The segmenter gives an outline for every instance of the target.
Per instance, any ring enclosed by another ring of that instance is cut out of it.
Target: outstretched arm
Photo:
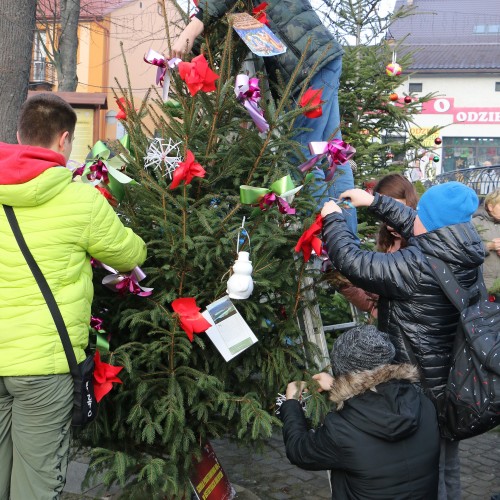
[[[204,32],[204,25],[202,21],[196,17],[193,17],[188,25],[184,29],[178,37],[172,46],[170,54],[168,57],[170,59],[175,57],[182,58],[191,51],[196,38]]]

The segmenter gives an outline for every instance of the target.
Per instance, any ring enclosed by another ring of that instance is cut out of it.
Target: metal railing
[[[44,60],[34,60],[32,63],[30,75],[30,83],[47,83],[53,85],[55,82],[55,72],[53,64]]]
[[[423,181],[426,188],[439,184],[451,181],[459,181],[474,189],[479,196],[483,196],[499,188],[500,186],[500,165],[496,165],[489,167],[478,167],[456,170],[438,175],[432,180]]]

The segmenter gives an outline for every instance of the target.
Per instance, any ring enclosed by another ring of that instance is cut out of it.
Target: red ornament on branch
[[[112,383],[123,383],[117,376],[119,372],[124,368],[120,366],[114,366],[100,361],[100,352],[97,350],[94,356],[94,361],[95,365],[93,377],[94,381],[94,394],[98,403],[112,388]]]
[[[321,96],[323,89],[316,89],[310,88],[305,92],[300,101],[299,105],[300,107],[315,106],[314,108],[310,110],[303,113],[306,117],[313,119],[322,116],[322,104],[325,102],[321,100]]]
[[[252,13],[256,19],[258,21],[268,26],[269,28],[269,21],[267,17],[267,15],[265,11],[269,5],[265,2],[263,2],[258,5],[252,10]]]
[[[179,319],[181,327],[185,332],[191,342],[194,340],[194,333],[202,333],[212,326],[203,316],[202,316],[194,298],[178,298],[173,301],[171,305]]]
[[[440,137],[436,137],[434,140],[434,143],[437,145],[441,145],[442,143],[442,139]]]
[[[181,78],[186,84],[190,93],[192,96],[196,95],[198,91],[210,92],[216,90],[215,81],[220,77],[210,69],[204,56],[202,54],[193,58],[191,62],[180,62],[178,66],[179,74]]]
[[[412,101],[413,100],[411,96],[406,96],[404,97],[404,101],[406,104],[410,104]]]
[[[198,163],[195,160],[193,153],[188,149],[186,160],[183,162],[179,162],[178,165],[173,174],[173,179],[171,184],[168,189],[172,190],[179,186],[181,181],[185,181],[185,185],[191,184],[190,183],[194,177],[199,177],[203,178],[206,173],[205,169]]]
[[[316,255],[320,256],[322,252],[322,241],[319,236],[321,234],[323,221],[321,214],[318,214],[314,222],[302,235],[296,245],[295,249],[296,253],[302,251],[305,263],[309,261],[313,250],[315,251]]]

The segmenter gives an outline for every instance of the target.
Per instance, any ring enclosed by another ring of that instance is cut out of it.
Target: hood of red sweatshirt
[[[65,157],[61,154],[46,148],[13,144],[0,143],[0,185],[23,184],[35,178],[48,169],[55,166],[65,166],[66,162]]]

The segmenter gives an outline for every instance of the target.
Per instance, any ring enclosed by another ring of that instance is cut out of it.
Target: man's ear
[[[20,138],[19,131],[16,132],[16,137],[19,145],[21,145],[22,144]]]
[[[71,141],[69,131],[66,131],[62,133],[59,138],[58,143],[59,152],[63,152],[65,148],[65,144],[67,140],[69,142]]]

